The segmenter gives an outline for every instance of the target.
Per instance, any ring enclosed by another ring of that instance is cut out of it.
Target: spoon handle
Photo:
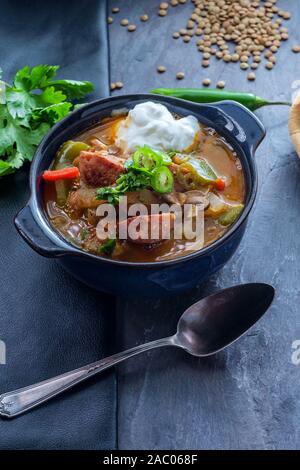
[[[100,360],[82,367],[47,380],[0,395],[0,415],[8,418],[12,418],[25,412],[45,402],[59,394],[69,389],[75,385],[131,357],[152,349],[164,346],[176,346],[173,337],[168,337],[144,344]]]

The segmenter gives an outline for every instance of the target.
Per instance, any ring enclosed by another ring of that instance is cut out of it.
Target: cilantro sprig
[[[44,65],[39,65],[32,68],[26,66],[16,73],[12,84],[8,84],[1,80],[1,69],[0,73],[0,177],[14,172],[23,165],[24,161],[31,161],[37,146],[50,128],[75,108],[72,100],[82,99],[87,93],[93,92],[93,84],[86,81],[62,80],[54,79],[60,66]]]

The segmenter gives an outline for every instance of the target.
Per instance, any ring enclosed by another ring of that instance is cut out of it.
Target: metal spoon
[[[177,333],[173,336],[161,339],[141,345],[85,366],[75,370],[30,386],[0,395],[0,416],[11,418],[21,414],[35,407],[90,377],[119,363],[126,359],[146,351],[163,346],[175,346],[183,349],[194,356],[202,357],[211,355],[223,349],[237,339],[259,320],[269,307],[274,297],[274,288],[266,284],[245,284],[226,289],[203,299],[189,307],[180,318],[177,327]]]

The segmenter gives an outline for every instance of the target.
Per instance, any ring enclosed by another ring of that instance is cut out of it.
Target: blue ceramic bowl
[[[15,224],[20,234],[33,249],[45,257],[57,258],[64,268],[77,279],[100,291],[124,295],[148,295],[155,296],[188,289],[198,285],[223,266],[235,252],[245,231],[247,219],[255,200],[257,189],[257,171],[253,153],[266,134],[264,128],[256,116],[243,106],[231,101],[227,101],[208,105],[200,105],[175,98],[156,95],[137,94],[113,97],[93,102],[84,106],[57,124],[45,137],[38,148],[31,169],[30,179],[31,189],[31,197],[27,205],[16,215]],[[230,143],[240,157],[244,170],[246,181],[246,197],[245,208],[241,216],[222,238],[200,251],[172,260],[148,263],[132,263],[101,258],[83,251],[71,245],[50,225],[43,206],[43,181],[41,177],[43,171],[49,167],[59,146],[65,141],[73,138],[88,128],[97,124],[101,118],[109,116],[113,110],[124,108],[131,109],[137,104],[149,100],[166,104],[169,110],[182,116],[192,114],[204,124],[212,127]]]

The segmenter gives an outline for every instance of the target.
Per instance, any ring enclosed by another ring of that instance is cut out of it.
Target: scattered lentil
[[[112,90],[112,91],[116,88],[116,84],[112,82],[110,85],[110,90]]]
[[[169,6],[167,2],[163,2],[161,3],[159,8],[162,10],[167,10]]]
[[[142,15],[140,16],[140,20],[144,22],[148,21],[149,17],[147,14]]]
[[[118,89],[119,89],[123,88],[124,84],[123,86],[123,82],[119,81],[115,83],[115,87]]]
[[[234,53],[233,55],[232,53],[231,59],[233,62],[237,62],[240,58],[239,54],[238,53]]]
[[[167,70],[165,66],[161,65],[159,65],[158,67],[157,65],[157,70],[159,73],[163,73],[167,71],[165,70]]]
[[[225,81],[218,81],[217,84],[217,88],[223,89],[224,87],[225,89]]]
[[[248,62],[248,56],[247,55],[243,55],[240,57],[240,61],[243,62]]]
[[[233,59],[232,58],[230,54],[225,54],[223,58],[223,59],[225,62],[229,62]]]
[[[202,43],[197,42],[197,48],[203,55],[202,66],[209,66],[209,54],[225,62],[240,62],[241,69],[246,70],[250,67],[254,70],[258,68],[264,55],[274,66],[276,59],[270,59],[279,49],[283,41],[289,40],[288,28],[284,26],[284,20],[288,20],[291,16],[290,12],[280,9],[276,6],[277,0],[267,0],[263,2],[258,0],[191,0],[195,7],[187,19],[186,28],[179,29],[179,33],[173,33],[173,38],[177,39],[179,34],[183,37],[183,41],[190,42],[187,36],[200,36]],[[186,3],[186,0],[170,0],[167,4],[175,6]],[[233,53],[229,47],[233,42],[235,47]],[[163,10],[162,3],[159,10]],[[213,44],[217,46],[212,49]]]
[[[184,72],[179,72],[176,74],[176,78],[179,80],[180,80],[184,79],[185,75]]]
[[[254,81],[256,78],[256,76],[254,72],[250,72],[247,77],[248,80],[250,81]]]
[[[113,18],[109,16],[107,19],[107,23],[110,24],[112,24],[114,20],[113,19]]]
[[[211,82],[212,81],[208,78],[204,78],[202,82],[203,86],[208,86],[206,87],[210,86]]]
[[[121,26],[127,26],[129,24],[129,20],[125,18],[121,20],[120,23]]]
[[[167,10],[160,9],[158,13],[159,16],[163,17],[167,15]]]
[[[112,13],[116,14],[117,13],[121,10],[119,9],[121,8],[115,7],[112,8]]]
[[[174,39],[178,39],[180,36],[179,32],[174,32],[172,35],[172,36]]]
[[[129,26],[128,24],[127,30],[130,32],[134,32],[136,29],[136,25],[132,24],[130,24]]]
[[[268,61],[265,66],[268,70],[274,69],[273,68],[274,64],[272,62]]]
[[[295,53],[299,53],[300,51],[300,45],[295,45],[292,47],[292,51]]]

